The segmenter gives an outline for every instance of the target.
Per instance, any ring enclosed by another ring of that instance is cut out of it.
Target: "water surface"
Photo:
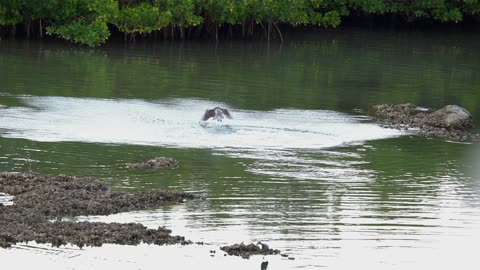
[[[246,260],[223,256],[217,247],[234,243],[264,241],[296,258],[268,257],[270,269],[295,269],[368,267],[375,269],[470,267],[476,263],[474,251],[480,236],[480,148],[478,144],[461,144],[439,139],[419,138],[408,132],[380,128],[367,117],[371,104],[408,102],[427,107],[439,107],[453,103],[466,107],[480,120],[480,81],[478,41],[467,33],[376,32],[343,30],[301,37],[283,44],[190,42],[186,43],[149,42],[132,45],[111,44],[99,49],[88,49],[45,42],[0,41],[0,171],[25,171],[98,177],[120,190],[139,190],[161,188],[195,192],[206,196],[206,200],[142,211],[106,216],[75,217],[79,220],[114,222],[140,222],[151,228],[166,226],[194,241],[204,241],[206,246],[136,247],[107,246],[100,248],[52,247],[33,243],[20,244],[9,250],[0,250],[3,265],[27,265],[32,262],[55,269],[104,267],[158,269],[158,261],[181,268],[258,269],[262,256]],[[180,161],[179,169],[161,171],[127,170],[126,163],[149,159],[156,156],[170,156]],[[219,105],[230,109],[234,120],[200,122],[204,110]],[[0,193],[0,203],[9,205],[11,197]],[[210,249],[218,250],[211,258]]]

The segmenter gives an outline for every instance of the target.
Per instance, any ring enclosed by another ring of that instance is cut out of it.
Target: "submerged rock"
[[[264,251],[258,246],[252,243],[247,245],[243,244],[245,243],[241,243],[239,244],[235,244],[228,246],[224,246],[219,249],[224,250],[227,254],[232,255],[239,256],[245,259],[249,259],[251,255],[273,255],[280,254],[280,250],[276,249],[268,249],[268,251]]]
[[[64,216],[91,215],[106,215],[120,212],[153,208],[172,202],[182,202],[197,197],[189,193],[155,190],[131,193],[112,191],[103,183],[99,180],[91,178],[81,178],[66,176],[51,176],[36,174],[8,173],[0,173],[0,191],[14,196],[13,205],[7,206],[0,204],[0,247],[6,248],[18,242],[34,241],[41,243],[50,243],[55,246],[71,243],[80,246],[99,246],[106,243],[137,245],[142,242],[156,244],[191,244],[183,237],[170,235],[171,231],[162,227],[155,230],[147,228],[140,224],[99,223],[60,221]]]
[[[179,166],[179,162],[173,159],[174,158],[160,157],[156,157],[156,158],[142,162],[136,163],[130,163],[128,164],[128,168],[137,169],[155,169],[172,168],[176,168]]]
[[[449,105],[436,111],[430,113],[428,109],[421,108],[409,103],[406,104],[398,104],[394,105],[388,104],[377,105],[373,106],[374,117],[378,120],[382,122],[384,127],[400,129],[418,128],[421,134],[426,136],[441,137],[461,141],[474,140],[478,140],[479,135],[471,132],[473,125],[472,115],[465,109],[456,105]]]

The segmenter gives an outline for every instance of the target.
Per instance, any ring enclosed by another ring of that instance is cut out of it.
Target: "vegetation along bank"
[[[219,35],[248,38],[261,36],[268,40],[275,39],[283,40],[281,29],[287,27],[306,26],[335,27],[341,24],[343,18],[354,16],[363,17],[378,15],[394,17],[406,22],[425,20],[436,22],[460,22],[467,18],[477,18],[480,11],[480,0],[295,0],[60,0],[45,1],[29,0],[0,0],[0,37],[22,35],[28,38],[32,36],[42,37],[46,34],[62,38],[73,42],[90,46],[95,46],[105,43],[112,33],[121,33],[127,39],[133,40],[137,37],[153,36],[168,39],[180,39],[202,37],[219,39]]]

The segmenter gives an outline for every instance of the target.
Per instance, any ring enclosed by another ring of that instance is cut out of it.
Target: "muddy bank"
[[[471,114],[465,109],[455,105],[449,105],[435,111],[425,108],[418,107],[415,105],[408,103],[406,104],[386,104],[376,105],[372,107],[373,111],[372,116],[385,127],[399,129],[408,129],[415,128],[419,130],[419,134],[429,137],[440,137],[460,141],[480,141],[480,135],[472,132],[473,122]]]
[[[15,196],[13,200],[13,205],[7,206],[0,204],[0,247],[6,248],[18,242],[36,241],[40,243],[51,243],[56,246],[70,243],[80,246],[99,246],[105,243],[136,245],[142,242],[154,244],[191,244],[183,237],[170,235],[171,231],[165,228],[149,229],[140,224],[97,223],[85,222],[78,223],[59,220],[66,216],[89,215],[105,215],[128,211],[146,209],[158,207],[167,203],[177,203],[198,198],[194,195],[189,193],[154,190],[132,193],[112,191],[103,183],[99,180],[91,178],[81,178],[65,176],[50,176],[34,174],[0,173],[0,192]]]
[[[281,251],[277,249],[272,249],[268,248],[263,250],[260,246],[253,244],[253,243],[246,245],[243,243],[239,243],[241,244],[235,244],[228,246],[222,246],[220,249],[225,252],[229,255],[239,256],[245,259],[249,259],[251,255],[276,255],[281,253]]]
[[[179,162],[173,159],[174,158],[160,157],[156,157],[156,158],[142,162],[136,163],[131,163],[127,164],[127,167],[133,169],[161,169],[172,168],[176,168],[179,166]]]

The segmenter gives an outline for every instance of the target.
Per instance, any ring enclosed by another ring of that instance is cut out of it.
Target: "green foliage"
[[[115,22],[115,26],[121,31],[127,33],[149,33],[155,30],[159,30],[169,24],[172,20],[172,13],[169,11],[161,11],[158,6],[147,3],[142,3],[138,5],[131,7],[126,7],[120,10],[119,14]]]
[[[53,35],[54,34],[71,41],[90,46],[96,46],[105,42],[110,35],[108,24],[118,16],[118,3],[114,0],[60,0],[53,3],[51,11],[63,11],[61,12],[53,12],[51,16],[54,22],[53,24],[47,27],[47,34]]]
[[[229,0],[195,0],[199,6],[199,10],[203,11],[207,16],[209,21],[216,24],[220,24],[224,23],[235,24],[239,23],[240,21],[238,17],[236,17],[236,2],[241,3],[241,1]]]
[[[460,10],[461,1],[452,0],[392,0],[386,6],[385,10],[390,13],[396,13],[407,16],[412,20],[415,18],[427,18],[436,20],[441,21],[452,21],[457,22],[462,20],[463,16]]]
[[[155,4],[162,7],[165,10],[171,14],[171,20],[173,25],[182,27],[187,26],[196,26],[202,22],[202,17],[196,14],[195,13],[195,5],[194,0],[155,0]]]
[[[67,24],[63,24],[59,26],[50,26],[46,29],[48,34],[56,34],[68,40],[76,42],[81,44],[85,44],[89,46],[96,46],[105,42],[110,35],[110,33],[106,24],[100,20],[95,20],[92,22],[88,22],[83,19],[79,19]]]
[[[22,14],[21,16],[22,1],[20,0],[1,0],[0,3],[0,25],[14,25],[22,21],[23,19]]]
[[[171,27],[172,31],[176,28],[181,30],[181,38],[184,38],[184,29],[204,24],[204,31],[211,31],[211,25],[215,25],[215,31],[222,25],[249,25],[251,30],[253,24],[268,24],[270,30],[272,24],[296,25],[313,25],[325,27],[335,27],[341,24],[342,17],[347,16],[351,13],[360,14],[397,14],[409,21],[413,21],[418,18],[444,22],[461,22],[465,15],[472,15],[480,13],[480,0],[318,0],[130,0],[51,0],[47,1],[29,0],[0,0],[0,26],[13,26],[23,23],[30,25],[30,22],[38,20],[48,23],[39,27],[46,27],[48,34],[53,34],[72,41],[91,46],[96,46],[105,42],[110,34],[109,27],[114,26],[120,31],[131,34],[138,33],[149,33]]]
[[[337,0],[333,1],[319,0],[310,0],[309,16],[309,20],[312,24],[320,26],[329,27],[334,27],[338,26],[341,22],[341,17],[349,14],[349,0]]]
[[[467,14],[475,14],[480,13],[480,0],[463,0],[464,4],[463,11]]]
[[[382,14],[386,12],[387,12],[387,2],[383,0],[352,0],[350,4],[351,8],[354,10],[361,10],[367,13],[377,13]]]

